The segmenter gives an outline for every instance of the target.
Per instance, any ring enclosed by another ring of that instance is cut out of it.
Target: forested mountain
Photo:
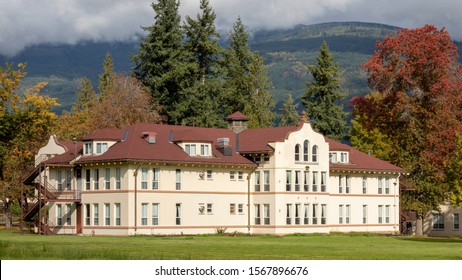
[[[259,31],[253,33],[250,41],[251,49],[257,51],[264,57],[273,86],[271,90],[279,107],[290,92],[297,103],[306,88],[305,84],[310,78],[306,65],[315,63],[315,58],[323,41],[326,41],[342,73],[343,79],[342,87],[352,96],[360,95],[368,93],[365,76],[361,71],[361,65],[372,55],[376,41],[394,33],[398,27],[379,24],[355,22],[341,22],[310,25],[300,25],[288,30]],[[133,65],[129,56],[138,52],[138,42],[122,42],[106,43],[85,42],[75,45],[42,45],[30,47],[13,58],[0,57],[0,65],[4,66],[7,61],[14,64],[26,61],[28,76],[23,82],[25,88],[39,81],[49,81],[48,85],[42,92],[54,97],[58,97],[58,101],[62,106],[56,111],[69,110],[72,103],[76,98],[75,94],[81,77],[88,77],[93,83],[94,88],[97,89],[98,76],[102,71],[102,64],[107,52],[111,54],[116,72],[131,72]],[[222,45],[227,45],[227,37],[222,35]],[[457,43],[461,54],[462,43]]]

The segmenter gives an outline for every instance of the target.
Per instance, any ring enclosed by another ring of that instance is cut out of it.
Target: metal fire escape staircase
[[[58,190],[49,183],[45,172],[47,168],[46,163],[42,161],[36,165],[36,167],[25,178],[22,182],[26,185],[34,186],[37,191],[35,199],[34,198],[35,203],[26,210],[22,217],[22,221],[31,222],[37,227],[39,234],[54,234],[52,229],[56,226],[47,218],[47,211],[42,211],[42,209],[46,209],[47,204],[50,202],[80,202],[80,198],[76,191],[72,192],[72,195],[62,196],[63,190]]]

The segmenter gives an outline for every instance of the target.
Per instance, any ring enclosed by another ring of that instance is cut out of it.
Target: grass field
[[[462,260],[462,238],[423,238],[388,236],[369,234],[292,235],[283,236],[209,235],[185,236],[82,236],[56,235],[48,236],[29,234],[21,234],[16,230],[9,231],[2,229],[0,233],[0,259],[5,260],[167,260],[175,259],[184,260]]]

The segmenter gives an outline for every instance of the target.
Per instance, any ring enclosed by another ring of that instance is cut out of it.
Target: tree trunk
[[[418,217],[416,221],[416,236],[422,236],[423,234],[423,219],[422,217]]]

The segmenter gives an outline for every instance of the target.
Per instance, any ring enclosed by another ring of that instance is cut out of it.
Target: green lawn
[[[17,230],[9,231],[2,229],[0,233],[0,260],[34,260],[38,259],[67,260],[80,260],[84,259],[113,260],[127,259],[142,260],[167,260],[171,259],[192,260],[331,260],[462,260],[462,238],[422,238],[387,236],[368,234],[334,234],[326,235],[250,236],[240,235],[236,236],[222,235],[174,236],[127,236],[123,237],[107,236],[72,236],[58,235],[46,236],[30,234],[20,234]]]

